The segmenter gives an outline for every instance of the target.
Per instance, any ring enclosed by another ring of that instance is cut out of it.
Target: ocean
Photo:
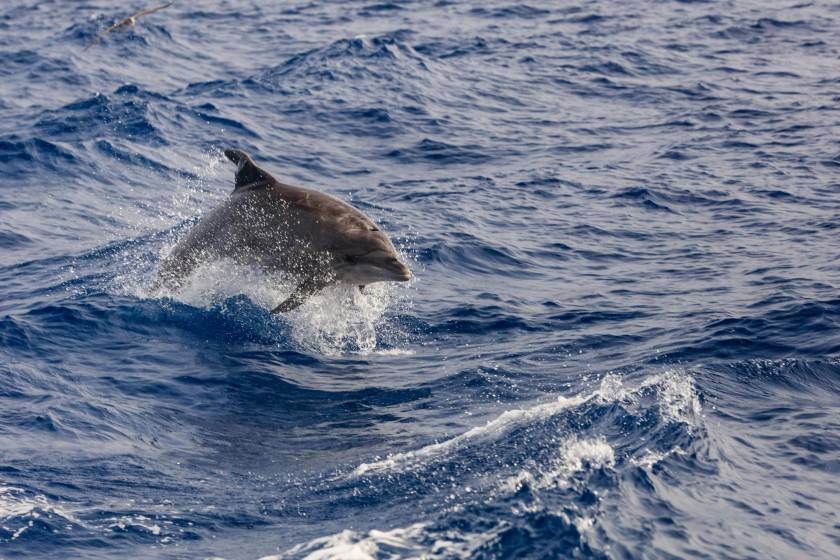
[[[824,1],[454,2],[203,0],[177,3],[100,36],[105,28],[155,3],[21,0],[0,6],[0,534],[0,559],[366,559],[426,558],[783,559],[840,557],[840,248],[840,4]],[[333,286],[288,314],[269,313],[290,291],[289,279],[225,261],[206,263],[181,290],[161,295],[151,289],[157,264],[198,220],[232,192],[234,169],[220,151],[241,148],[280,180],[333,194],[365,212],[387,233],[415,275],[412,282],[372,284],[364,293]]]

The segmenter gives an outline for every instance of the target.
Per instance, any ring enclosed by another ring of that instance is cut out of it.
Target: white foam
[[[460,447],[478,441],[497,440],[514,429],[532,423],[548,419],[561,413],[570,408],[579,406],[591,400],[604,403],[624,401],[631,405],[639,392],[652,387],[658,388],[658,403],[661,415],[667,420],[693,425],[697,422],[701,411],[699,401],[691,377],[682,372],[671,371],[648,377],[636,388],[626,388],[619,376],[605,375],[598,388],[592,394],[569,397],[558,396],[556,401],[536,405],[529,408],[506,411],[484,425],[473,428],[448,440],[431,444],[415,450],[393,454],[384,459],[361,464],[353,470],[353,476],[362,476],[374,473],[410,469],[439,459]]]
[[[587,397],[573,397],[569,398],[560,396],[555,402],[545,403],[526,409],[519,409],[506,411],[483,426],[475,427],[451,439],[423,447],[417,450],[394,454],[383,460],[359,465],[354,471],[354,475],[361,476],[366,474],[389,470],[393,470],[430,460],[440,456],[465,443],[485,439],[496,439],[514,428],[527,423],[551,417],[567,409],[581,404],[586,401]]]
[[[418,524],[402,529],[398,529],[388,532],[374,530],[366,535],[362,535],[353,531],[345,530],[337,534],[319,538],[291,549],[284,554],[264,557],[259,560],[279,560],[288,556],[302,557],[308,560],[372,560],[378,557],[382,546],[387,545],[392,551],[400,551],[402,558],[415,551],[411,541],[423,530],[424,525]]]
[[[614,451],[604,438],[578,440],[573,436],[562,443],[560,457],[554,461],[550,468],[543,473],[541,487],[564,486],[570,477],[576,473],[583,471],[588,466],[593,468],[612,467],[615,461]]]
[[[658,402],[661,416],[674,422],[682,423],[693,426],[698,424],[701,414],[701,405],[691,377],[674,371],[670,371],[660,376],[658,383],[660,389]]]
[[[491,532],[476,534],[465,534],[454,529],[448,530],[444,536],[430,534],[427,524],[417,523],[404,528],[399,528],[388,531],[374,530],[364,533],[347,530],[296,546],[281,554],[262,557],[260,560],[283,560],[289,558],[301,558],[305,560],[377,560],[386,559],[429,560],[441,558],[468,557],[486,543],[494,539],[495,535]]]
[[[638,458],[631,458],[629,462],[635,466],[640,467],[646,470],[650,470],[653,466],[672,455],[684,455],[685,451],[681,447],[676,447],[664,452],[659,452],[647,450],[643,456]]]
[[[109,523],[106,527],[112,530],[114,529],[125,530],[129,527],[138,527],[147,531],[156,536],[161,535],[161,527],[151,519],[143,515],[125,515],[117,518],[113,518],[111,523]]]
[[[412,349],[398,348],[389,348],[387,349],[378,349],[370,353],[377,355],[384,356],[412,356],[416,354],[416,351]]]
[[[693,378],[685,372],[680,370],[669,370],[664,372],[648,376],[636,387],[626,387],[618,376],[609,374],[603,378],[598,394],[603,402],[617,402],[622,401],[633,402],[641,392],[650,389],[656,390],[660,416],[665,420],[694,426],[698,423],[702,412],[702,408],[694,384]]]
[[[367,286],[363,295],[355,286],[334,286],[326,289],[289,314],[293,337],[297,343],[327,355],[333,355],[355,352],[362,354],[371,354],[377,350],[378,342],[376,330],[389,306],[397,300],[400,294],[405,294],[405,289],[391,283],[378,283]]]
[[[364,534],[349,530],[323,537],[298,545],[279,555],[265,556],[259,560],[282,560],[288,558],[302,558],[306,560],[370,560],[387,558],[428,559],[462,557],[469,557],[484,544],[497,538],[493,530],[470,534],[451,529],[443,536],[431,533],[426,524],[419,523],[403,528],[399,528],[388,531],[372,530]],[[612,466],[614,462],[614,451],[602,438],[583,440],[570,438],[562,444],[560,455],[547,470],[536,475],[525,470],[501,483],[500,488],[505,492],[515,492],[525,480],[537,488],[547,488],[565,485],[570,476],[588,467]],[[574,523],[582,533],[591,531],[594,521],[584,517],[571,520],[565,512],[556,512],[570,523]]]
[[[30,495],[24,490],[16,487],[0,486],[0,522],[5,524],[14,521],[25,521],[12,532],[11,540],[15,540],[34,525],[34,520],[42,516],[49,517],[56,516],[75,524],[80,524],[72,515],[62,508],[50,502],[45,495]]]
[[[559,455],[545,468],[539,469],[534,468],[521,470],[503,481],[499,488],[504,493],[514,493],[518,491],[525,485],[535,489],[556,488],[562,488],[567,486],[570,478],[575,474],[584,470],[587,466],[592,468],[607,467],[613,467],[615,460],[614,451],[604,438],[585,439],[580,440],[573,436],[561,442]]]

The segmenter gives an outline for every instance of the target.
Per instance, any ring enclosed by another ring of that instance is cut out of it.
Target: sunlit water
[[[103,28],[147,4],[29,1],[0,6],[0,457],[0,559],[23,558],[834,558],[840,556],[840,311],[837,224],[840,199],[840,8],[832,2],[706,2],[480,3],[420,2],[182,2],[91,42]],[[220,154],[225,147],[242,147],[280,179],[329,192],[361,208],[387,231],[416,276],[412,283],[329,289],[287,316],[268,313],[293,289],[289,279],[225,262],[205,264],[177,293],[151,291],[156,265],[200,217],[230,194],[234,169]]]

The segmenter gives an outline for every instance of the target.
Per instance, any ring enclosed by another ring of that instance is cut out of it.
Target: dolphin
[[[272,313],[287,312],[301,305],[312,295],[330,285],[338,283],[357,285],[361,291],[369,283],[388,281],[405,282],[412,278],[410,270],[399,258],[392,243],[373,221],[358,209],[333,196],[320,192],[279,182],[266,171],[256,165],[248,154],[238,149],[226,149],[223,154],[236,165],[234,190],[224,202],[201,219],[159,265],[153,288],[167,287],[176,290],[196,267],[205,262],[226,258],[241,264],[254,265],[268,272],[283,272],[296,279],[297,284],[292,294],[273,309]]]

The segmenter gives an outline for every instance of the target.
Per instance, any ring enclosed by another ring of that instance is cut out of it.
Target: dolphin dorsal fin
[[[235,175],[235,185],[234,192],[244,187],[251,185],[257,186],[258,183],[264,183],[268,184],[274,182],[274,178],[267,172],[257,166],[246,152],[236,149],[228,149],[223,152],[229,160],[237,165],[237,169]]]

